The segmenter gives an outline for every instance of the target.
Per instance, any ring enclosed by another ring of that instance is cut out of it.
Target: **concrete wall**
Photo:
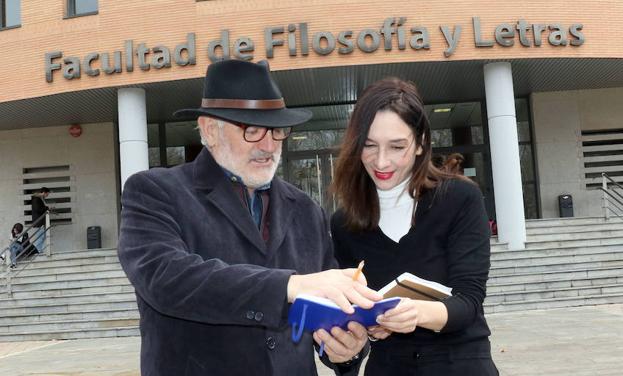
[[[623,88],[604,89],[537,93],[532,93],[531,102],[535,134],[535,144],[540,187],[542,214],[544,218],[559,217],[557,196],[561,194],[573,194],[575,216],[603,216],[600,191],[585,189],[583,183],[583,162],[580,137],[583,130],[623,129]]]
[[[37,166],[70,165],[70,174],[72,219],[71,224],[61,224],[51,229],[52,251],[78,249],[86,249],[86,227],[91,226],[102,226],[102,247],[115,247],[117,242],[117,207],[118,197],[116,181],[118,175],[115,162],[115,142],[112,122],[101,124],[82,124],[83,132],[80,137],[75,138],[69,135],[67,126],[5,131],[0,132],[0,159],[2,166],[0,170],[0,231],[3,235],[0,239],[0,246],[6,246],[11,226],[16,222],[23,222],[31,217],[24,217],[23,212],[26,207],[23,202],[29,195],[23,196],[23,190],[26,186],[22,183],[22,169]],[[53,192],[49,198],[55,198]],[[45,186],[53,187],[53,183]]]

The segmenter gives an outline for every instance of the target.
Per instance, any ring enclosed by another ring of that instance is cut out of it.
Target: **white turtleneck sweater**
[[[410,230],[412,216],[417,203],[406,191],[408,184],[409,178],[390,190],[381,190],[377,189],[380,207],[380,215],[379,226],[384,234],[397,243]]]

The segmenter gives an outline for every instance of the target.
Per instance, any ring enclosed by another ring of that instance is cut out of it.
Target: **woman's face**
[[[415,141],[415,136],[410,127],[395,113],[391,111],[378,111],[372,123],[361,156],[362,163],[378,189],[387,190],[394,188],[410,176],[416,157],[422,154],[422,148]]]

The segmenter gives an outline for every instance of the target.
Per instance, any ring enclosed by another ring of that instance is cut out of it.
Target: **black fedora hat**
[[[257,64],[239,60],[225,60],[209,64],[204,82],[204,91],[201,107],[194,109],[183,109],[175,112],[174,116],[211,116],[227,121],[272,128],[294,126],[308,121],[312,116],[311,112],[305,109],[289,109],[285,107],[285,102],[279,89],[271,77],[267,61],[262,61]]]

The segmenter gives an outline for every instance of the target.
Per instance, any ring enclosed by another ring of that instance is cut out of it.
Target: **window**
[[[67,11],[67,17],[74,17],[78,16],[96,14],[98,10],[98,0],[68,0]]]
[[[21,23],[21,17],[20,0],[0,0],[0,28],[9,28],[19,26]]]
[[[75,178],[74,174],[70,165],[54,165],[50,166],[41,166],[22,168],[22,196],[24,207],[24,223],[28,225],[32,223],[31,195],[39,190],[43,186],[48,187],[51,191],[49,197],[45,199],[46,204],[54,209],[54,213],[50,217],[51,224],[68,224],[72,223],[73,215],[73,204],[72,199],[75,194],[75,188],[74,184]]]

